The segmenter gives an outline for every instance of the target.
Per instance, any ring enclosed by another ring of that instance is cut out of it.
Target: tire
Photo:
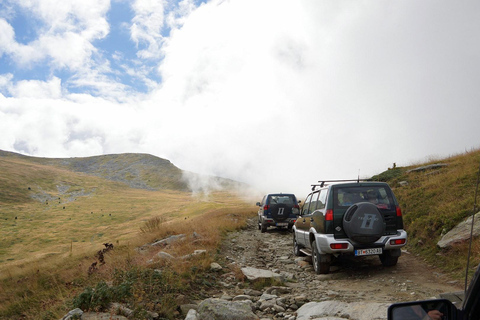
[[[379,256],[380,260],[383,266],[387,267],[391,267],[396,265],[398,261],[399,256],[397,255],[393,255],[391,250],[387,250],[389,251],[383,251],[385,252],[380,255]]]
[[[343,228],[348,237],[352,240],[358,243],[365,244],[374,243],[384,234],[386,226],[382,215],[374,204],[367,202],[360,202],[362,203],[357,203],[349,207],[345,213],[343,219]]]
[[[267,225],[265,223],[261,222],[261,226],[260,227],[261,233],[265,233],[267,230]]]
[[[258,224],[258,230],[261,230],[261,221],[259,220],[257,224]]]
[[[292,213],[292,207],[285,204],[272,204],[274,205],[270,205],[270,210],[272,217],[275,221],[280,222],[285,221]]]
[[[294,233],[293,238],[293,252],[295,256],[305,256],[305,255],[301,250],[300,252],[301,247],[300,246],[296,240],[296,237]]]
[[[330,265],[330,256],[326,254],[320,254],[318,251],[317,246],[315,241],[313,241],[312,244],[312,261],[314,269],[316,274],[327,274],[329,273]]]

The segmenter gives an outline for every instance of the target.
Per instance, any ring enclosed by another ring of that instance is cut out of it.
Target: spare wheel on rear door
[[[270,205],[270,209],[272,216],[272,218],[276,221],[283,221],[287,219],[292,212],[292,207],[285,204],[276,204]]]
[[[382,215],[374,204],[367,202],[360,202],[362,203],[357,203],[349,207],[345,213],[343,219],[343,227],[345,232],[350,239],[361,244],[366,244],[375,242],[385,233],[385,223]]]

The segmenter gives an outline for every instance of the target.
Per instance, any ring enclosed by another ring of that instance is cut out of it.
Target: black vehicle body
[[[480,265],[479,265],[465,295],[463,302],[459,307],[455,306],[452,302],[446,299],[437,299],[402,303],[392,304],[388,309],[388,320],[395,320],[424,319],[419,316],[419,311],[423,312],[426,316],[431,311],[437,310],[442,313],[441,318],[443,320],[476,320],[480,319]]]
[[[321,183],[319,187],[308,195],[303,205],[300,215],[293,228],[294,255],[311,255],[316,274],[328,273],[332,259],[342,254],[348,254],[357,256],[372,255],[379,255],[382,264],[386,266],[392,266],[396,264],[401,252],[400,248],[406,245],[407,234],[403,228],[403,221],[400,208],[396,199],[387,183],[381,182],[359,182],[341,183],[329,185]]]
[[[279,227],[286,227],[290,230],[297,219],[299,212],[299,205],[296,197],[294,194],[272,193],[264,196],[261,202],[257,202],[256,205],[260,207],[258,211],[258,227],[262,233],[266,231],[268,227],[272,226]]]

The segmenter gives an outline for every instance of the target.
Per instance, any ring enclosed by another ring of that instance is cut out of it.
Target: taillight
[[[326,211],[325,218],[326,221],[333,221],[333,211],[334,210],[330,209]]]
[[[346,249],[348,248],[348,244],[346,243],[332,243],[331,245],[330,243],[330,248],[333,249]]]
[[[269,205],[265,205],[263,208],[264,210],[268,210],[269,209]]]
[[[294,205],[293,208],[299,209],[300,208],[299,205]]]
[[[406,239],[393,239],[395,240],[390,240],[390,245],[402,245],[406,243]]]
[[[401,217],[402,215],[401,208],[398,206],[396,206],[396,215],[397,217]]]

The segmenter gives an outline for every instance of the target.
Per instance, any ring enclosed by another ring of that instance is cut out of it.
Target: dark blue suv
[[[299,214],[299,205],[296,196],[292,194],[274,193],[276,194],[268,194],[264,196],[261,202],[257,202],[256,205],[260,207],[258,211],[258,227],[263,234],[269,226],[280,227],[285,227],[290,230],[294,224]]]

